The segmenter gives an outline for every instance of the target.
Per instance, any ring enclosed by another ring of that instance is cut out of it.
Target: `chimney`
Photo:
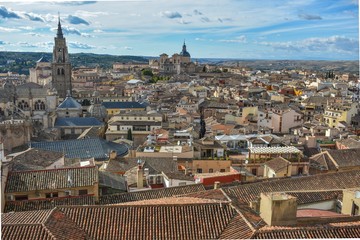
[[[117,152],[113,150],[112,150],[109,155],[109,159],[111,160],[116,159],[117,155]]]
[[[215,181],[214,184],[214,189],[216,189],[220,188],[220,182],[219,181]]]
[[[297,206],[297,198],[292,196],[285,193],[261,193],[260,198],[260,215],[265,222],[270,226],[286,226],[295,225],[297,222],[296,218]]]
[[[140,159],[136,162],[138,163],[137,176],[137,188],[143,188],[144,186],[143,179],[144,181],[144,171],[141,164],[142,164],[142,162]]]

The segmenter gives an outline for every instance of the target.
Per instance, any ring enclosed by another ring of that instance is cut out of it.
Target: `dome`
[[[185,41],[182,48],[182,51],[180,53],[181,56],[186,57],[190,57],[190,55],[188,51],[187,53]]]

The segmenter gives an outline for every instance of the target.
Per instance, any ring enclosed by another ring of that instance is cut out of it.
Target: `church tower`
[[[66,44],[66,39],[64,38],[59,17],[57,34],[55,38],[54,37],[55,43],[53,50],[52,71],[52,88],[56,89],[60,98],[65,99],[68,89],[71,93],[72,88],[71,83],[71,65]]]

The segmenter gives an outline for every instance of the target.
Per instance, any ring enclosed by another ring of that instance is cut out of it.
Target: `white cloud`
[[[281,50],[299,52],[305,51],[312,52],[328,52],[332,53],[336,52],[341,53],[353,53],[359,51],[359,42],[357,39],[349,38],[341,36],[333,36],[326,38],[309,38],[299,41],[275,42],[259,42],[259,44],[273,47],[274,49]]]
[[[124,49],[127,50],[133,50],[133,48],[128,46],[125,46]]]
[[[236,37],[233,39],[228,39],[218,40],[221,42],[236,43],[246,43],[247,39],[246,40],[246,36],[242,35],[237,37]]]
[[[177,18],[182,18],[182,16],[179,12],[173,11],[163,11],[165,12],[160,12],[160,16],[172,19]]]
[[[95,46],[79,42],[69,42],[69,47],[73,48],[82,49],[92,49],[96,48]]]
[[[0,27],[0,32],[7,32],[9,33],[14,32],[20,32],[20,30],[18,29],[12,28]]]

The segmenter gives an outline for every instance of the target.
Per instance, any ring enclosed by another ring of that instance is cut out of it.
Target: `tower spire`
[[[60,14],[58,11],[58,25],[57,34],[57,38],[63,38],[63,34],[60,21]]]

